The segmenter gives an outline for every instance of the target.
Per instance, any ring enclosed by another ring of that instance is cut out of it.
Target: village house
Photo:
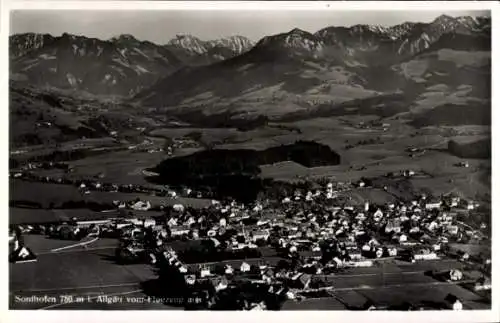
[[[266,240],[269,238],[270,234],[269,230],[259,230],[257,231],[253,231],[252,234],[252,240],[253,242],[257,242],[259,240]]]
[[[174,226],[170,228],[171,234],[172,237],[179,236],[181,236],[189,233],[190,232],[190,228],[183,226]]]
[[[136,203],[132,204],[130,208],[135,210],[142,211],[146,211],[152,208],[150,201],[145,202],[141,201],[137,201]]]
[[[439,209],[441,207],[442,203],[443,202],[437,199],[430,199],[432,200],[427,200],[425,204],[425,209],[428,210]]]
[[[414,259],[417,260],[429,260],[438,259],[438,258],[435,252],[431,252],[430,250],[426,248],[424,248],[417,250],[414,254]]]

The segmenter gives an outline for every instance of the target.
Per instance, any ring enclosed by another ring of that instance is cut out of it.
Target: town
[[[310,183],[310,190],[296,188],[291,194],[274,199],[265,199],[246,204],[230,200],[215,200],[187,188],[177,191],[170,189],[153,189],[136,185],[118,185],[92,180],[82,182],[35,176],[29,171],[37,167],[31,163],[27,168],[10,174],[16,181],[55,183],[76,187],[82,195],[91,195],[101,191],[149,194],[163,197],[170,204],[156,205],[147,200],[114,200],[106,209],[67,219],[54,217],[32,222],[11,223],[10,238],[12,249],[10,262],[38,261],[25,238],[35,243],[41,239],[72,240],[79,242],[69,248],[90,248],[96,239],[109,239],[117,242],[112,261],[121,266],[140,265],[155,267],[158,277],[152,287],[144,286],[143,294],[161,299],[163,304],[188,308],[239,310],[277,310],[326,299],[344,308],[364,310],[383,309],[415,310],[421,308],[483,308],[491,296],[491,255],[483,250],[472,255],[459,246],[487,244],[491,237],[485,221],[473,227],[465,222],[483,212],[479,203],[452,195],[435,197],[422,195],[409,200],[378,204],[368,200],[360,202],[347,197],[352,189],[377,190],[362,181],[351,183]],[[409,297],[387,297],[388,301],[378,301],[378,295],[392,286],[406,290]],[[439,293],[433,291],[432,299],[411,299],[412,289],[438,289]],[[207,205],[197,208],[182,204],[182,198],[205,198]],[[344,296],[355,290],[366,292],[356,297]],[[402,170],[400,176],[414,176],[414,171]],[[359,296],[367,293],[375,296]]]

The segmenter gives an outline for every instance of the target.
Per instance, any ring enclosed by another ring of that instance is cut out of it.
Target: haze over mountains
[[[208,122],[210,116],[215,118],[213,125],[218,126],[231,120],[250,119],[262,116],[272,119],[308,118],[319,116],[350,114],[376,114],[385,117],[398,116],[419,121],[420,126],[440,120],[452,109],[463,106],[473,106],[485,113],[477,113],[464,109],[458,124],[489,124],[491,61],[491,19],[487,17],[451,17],[442,15],[430,23],[405,23],[391,27],[360,25],[349,27],[326,27],[314,33],[297,29],[263,38],[256,43],[242,36],[205,41],[190,35],[180,35],[163,45],[138,40],[130,35],[124,35],[108,40],[102,40],[66,34],[58,37],[30,33],[11,36],[11,78],[19,86],[26,84],[38,87],[71,89],[92,94],[118,96],[139,108],[151,108],[157,113],[172,116],[191,123]]]

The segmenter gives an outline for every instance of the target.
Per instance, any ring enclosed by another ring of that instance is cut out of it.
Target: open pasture
[[[180,204],[197,208],[201,208],[210,205],[211,201],[207,199],[187,198],[181,197],[174,199],[166,197],[153,196],[145,194],[110,192],[93,191],[89,194],[81,194],[76,187],[69,185],[43,183],[25,182],[15,181],[11,183],[10,194],[10,201],[28,201],[39,204],[41,206],[47,208],[51,206],[59,206],[69,202],[80,202],[110,204],[115,200],[126,201],[131,201],[138,198],[142,200],[150,201],[153,206]]]
[[[69,163],[74,169],[73,173],[68,174],[70,178],[79,179],[86,179],[95,177],[100,175],[100,180],[104,182],[119,184],[126,184],[145,185],[149,183],[144,179],[142,171],[148,168],[155,166],[167,157],[164,152],[151,153],[130,151],[121,151],[82,159]]]

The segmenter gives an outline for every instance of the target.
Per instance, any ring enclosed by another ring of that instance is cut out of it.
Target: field
[[[120,266],[109,260],[112,256],[116,245],[116,240],[112,245],[108,242],[90,247],[90,250],[73,250],[73,252],[41,253],[36,263],[10,265],[10,275],[11,307],[21,309],[30,309],[49,308],[53,303],[36,302],[32,303],[24,302],[16,302],[16,297],[38,295],[42,296],[46,295],[56,297],[59,304],[63,295],[92,297],[102,294],[140,295],[140,282],[154,277],[153,272],[146,266]],[[95,307],[95,303],[86,302],[82,308],[105,309],[109,305],[103,304],[104,308]]]
[[[468,159],[469,168],[462,168],[455,165],[464,160],[454,156],[445,151],[449,139],[458,139],[462,141],[475,141],[488,135],[488,130],[484,127],[475,127],[469,126],[459,127],[460,136],[450,136],[445,128],[432,127],[417,131],[398,120],[387,121],[390,126],[386,131],[377,128],[361,129],[354,126],[360,123],[366,123],[373,119],[365,117],[351,116],[339,118],[323,118],[301,121],[289,124],[301,130],[302,134],[293,134],[294,138],[299,139],[314,140],[328,145],[341,155],[341,164],[337,166],[307,168],[292,162],[285,162],[272,165],[261,166],[262,172],[261,176],[265,178],[273,178],[286,181],[295,181],[300,178],[316,178],[328,177],[335,181],[348,182],[354,182],[363,177],[375,177],[405,170],[413,170],[419,172],[423,172],[429,176],[409,179],[417,192],[422,189],[429,189],[433,194],[438,195],[453,192],[465,197],[476,198],[482,198],[490,192],[490,186],[489,179],[491,171],[491,161],[482,159]],[[427,150],[421,155],[412,157],[405,151],[409,146]],[[373,144],[368,141],[374,138],[381,138]],[[259,139],[255,139],[253,144],[257,147]],[[345,149],[345,145],[353,145],[351,149]]]
[[[91,178],[97,175],[101,175],[101,181],[119,184],[131,184],[144,185],[149,183],[145,180],[142,171],[157,164],[165,158],[165,153],[161,152],[153,153],[148,153],[123,151],[78,160],[70,163],[75,172],[71,174],[70,178],[79,179]]]
[[[89,194],[81,194],[76,187],[70,185],[30,182],[25,182],[13,180],[10,186],[10,201],[29,201],[34,203],[38,203],[45,208],[49,208],[51,205],[60,207],[69,202],[80,202],[110,204],[115,200],[126,201],[132,201],[138,198],[142,200],[150,201],[153,206],[181,204],[198,208],[210,205],[211,201],[207,199],[180,197],[175,199],[167,197],[162,197],[143,194],[115,192],[109,192],[93,191]]]
[[[286,123],[274,123],[248,131],[240,131],[234,128],[163,128],[154,130],[149,134],[152,140],[161,141],[163,137],[179,138],[194,132],[199,132],[203,142],[215,144],[215,148],[234,149],[265,149],[276,145],[293,143],[298,140],[312,140],[327,145],[341,156],[341,163],[337,166],[307,168],[292,162],[284,162],[273,165],[261,165],[261,177],[287,181],[294,181],[300,178],[317,178],[328,177],[337,181],[354,182],[363,177],[374,177],[408,169],[425,172],[430,176],[426,178],[416,178],[411,180],[416,190],[430,188],[437,195],[454,191],[458,194],[472,198],[486,195],[490,190],[489,175],[491,171],[490,160],[472,159],[467,160],[470,166],[467,170],[456,166],[462,159],[449,154],[446,150],[449,139],[461,142],[476,141],[490,136],[489,127],[484,126],[432,127],[416,129],[406,124],[404,120],[397,117],[382,119],[374,115],[347,115],[349,116],[316,118]],[[69,162],[75,171],[65,175],[75,179],[84,179],[99,175],[103,181],[121,184],[147,184],[142,171],[159,163],[167,157],[164,152],[151,153],[139,152],[133,149],[106,153]],[[411,157],[406,150],[409,146],[427,150],[423,154]],[[92,140],[80,143],[95,147],[105,145],[111,145],[109,141]],[[187,155],[199,150],[199,148],[186,148],[175,151],[175,156]],[[41,175],[60,176],[61,171],[40,171]],[[384,123],[386,127],[370,126],[373,122]],[[434,86],[431,90],[440,89]]]

